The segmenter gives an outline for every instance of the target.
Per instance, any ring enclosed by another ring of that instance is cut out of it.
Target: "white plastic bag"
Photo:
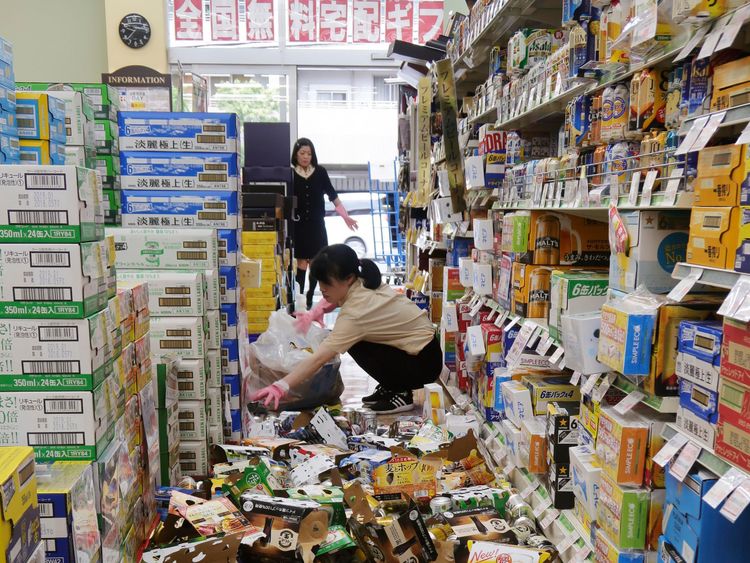
[[[276,311],[270,316],[268,329],[253,343],[249,346],[248,370],[243,374],[243,406],[249,402],[250,394],[281,379],[317,350],[329,331],[313,324],[306,335],[299,334],[294,327],[295,319],[283,311]],[[280,405],[280,410],[301,410],[337,402],[344,388],[339,371],[340,360],[337,356],[303,384],[291,389]],[[243,427],[247,412],[243,407]]]

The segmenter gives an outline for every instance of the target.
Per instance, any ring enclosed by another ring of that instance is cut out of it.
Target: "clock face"
[[[129,47],[135,49],[144,47],[150,39],[151,35],[151,28],[149,22],[141,14],[132,13],[123,17],[119,25],[119,35],[122,41]]]

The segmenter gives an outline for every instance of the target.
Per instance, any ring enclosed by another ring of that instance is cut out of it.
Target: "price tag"
[[[735,144],[740,145],[750,143],[750,123],[748,123],[741,133],[737,140],[736,140]]]
[[[628,203],[631,207],[636,205],[639,192],[641,175],[641,171],[634,171],[631,180],[630,190],[628,196]]]
[[[716,51],[718,51],[731,47],[740,30],[750,15],[750,5],[746,5],[735,13],[728,24],[724,27],[721,39],[716,47]]]
[[[508,317],[509,313],[507,311],[503,311],[502,315],[499,316],[496,320],[494,324],[498,327],[501,327],[502,325]]]
[[[536,350],[540,355],[545,355],[554,342],[554,340],[550,337],[541,340]]]
[[[747,478],[741,471],[735,468],[730,468],[714,485],[703,498],[708,505],[715,509],[719,506],[724,499],[728,497],[730,493],[746,480]]]
[[[680,433],[676,433],[652,458],[655,464],[659,465],[660,467],[664,467],[689,440],[686,436]]]
[[[566,203],[572,203],[577,196],[578,188],[578,180],[566,180],[565,182],[564,191],[565,197],[564,199]]]
[[[611,201],[616,203],[619,197],[619,179],[618,175],[614,174],[609,174],[608,181],[610,189],[610,195]]]
[[[494,303],[490,303],[490,311],[486,319],[486,322],[490,322],[494,318],[497,313],[498,315],[498,311]]]
[[[750,480],[746,480],[737,487],[721,508],[720,513],[733,523],[739,518],[742,513],[750,503]]]
[[[540,523],[541,528],[547,528],[552,522],[558,518],[560,513],[557,509],[551,509],[545,516]]]
[[[699,27],[674,60],[674,62],[680,61],[688,57],[697,46],[701,44],[701,42],[708,32],[708,29],[706,25]]]
[[[585,395],[589,395],[591,393],[600,377],[601,377],[602,373],[596,373],[589,376],[581,387],[581,393]]]
[[[683,481],[694,464],[697,460],[701,451],[701,447],[692,442],[688,442],[682,449],[679,455],[672,465],[671,463],[669,473],[681,482]]]
[[[724,16],[716,21],[713,26],[702,45],[697,57],[698,60],[709,57],[717,50],[717,46],[723,34],[725,28],[729,20],[729,16]]]
[[[726,114],[726,110],[721,112],[715,113],[709,116],[709,120],[703,129],[702,129],[693,145],[692,145],[689,152],[695,152],[703,149],[719,127],[723,120]]]
[[[572,547],[579,538],[576,534],[571,534],[563,538],[563,539],[558,546],[557,545],[559,553],[563,553]]]
[[[582,375],[580,371],[574,371],[569,382],[573,385],[578,385]]]
[[[539,484],[540,483],[536,480],[530,483],[526,487],[520,494],[521,494],[522,498],[526,499],[538,488]]]
[[[443,313],[444,327],[445,325],[446,332],[458,332],[459,329],[457,317],[457,313],[455,303],[451,302],[447,302],[445,306]]]
[[[472,326],[467,328],[467,339],[469,350],[472,355],[477,357],[482,356],[486,353],[486,350],[484,342],[483,333],[481,326]]]
[[[475,316],[483,306],[484,304],[484,299],[482,298],[478,298],[474,306],[471,310],[470,312],[470,316]]]
[[[564,353],[564,349],[562,347],[558,347],[556,351],[550,356],[549,361],[550,363],[554,365],[561,361],[562,358]],[[562,370],[562,366],[558,366],[561,368]]]
[[[673,172],[672,176],[668,178],[663,200],[661,206],[670,206],[674,205],[675,199],[682,180],[683,168],[676,168]]]
[[[527,343],[536,329],[530,324],[525,323],[521,328],[506,358],[507,364],[512,367],[516,365],[522,354],[525,348]]]
[[[690,129],[674,153],[674,156],[680,156],[688,153],[700,134],[700,133],[708,122],[710,116],[702,116],[693,121]]]
[[[744,322],[750,321],[750,280],[743,275],[735,284],[718,310],[718,314]]]
[[[675,286],[670,292],[667,297],[671,300],[680,303],[702,276],[703,270],[699,268],[692,268],[690,273]]]
[[[616,379],[617,375],[613,373],[609,373],[605,379],[601,381],[598,387],[593,391],[592,396],[593,401],[600,403],[613,382]]]
[[[641,206],[646,207],[650,206],[652,197],[653,189],[654,185],[659,173],[658,170],[649,170],[646,174],[643,187],[641,201]]]
[[[563,82],[562,75],[559,71],[556,76],[554,93],[554,97],[559,97],[562,93]]]
[[[615,411],[622,415],[624,415],[631,410],[644,398],[645,398],[645,394],[639,391],[633,391],[620,401],[614,408]]]
[[[538,326],[536,326],[532,335],[526,345],[527,348],[534,348],[541,336],[542,328]]]

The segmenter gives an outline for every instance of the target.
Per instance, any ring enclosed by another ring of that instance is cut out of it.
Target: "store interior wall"
[[[104,24],[105,16],[105,3],[101,0],[0,0],[0,36],[11,42],[14,48],[14,67],[17,81],[96,82],[101,81],[101,74],[107,71],[107,38]]]
[[[149,67],[161,73],[167,73],[169,69],[167,58],[167,33],[166,2],[162,0],[94,0],[105,5],[106,34],[108,67],[110,73],[128,65],[140,65]],[[145,17],[149,22],[152,32],[150,41],[143,47],[139,49],[133,49],[126,46],[119,38],[119,23],[124,16],[135,12]]]

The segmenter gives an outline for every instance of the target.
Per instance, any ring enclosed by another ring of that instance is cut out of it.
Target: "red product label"
[[[724,334],[722,343],[720,372],[721,376],[750,387],[750,331],[747,330],[747,325],[726,320],[724,323]]]
[[[750,471],[750,435],[739,429],[733,428],[730,424],[720,421],[716,438],[714,449],[716,454],[733,464],[747,471]]]

